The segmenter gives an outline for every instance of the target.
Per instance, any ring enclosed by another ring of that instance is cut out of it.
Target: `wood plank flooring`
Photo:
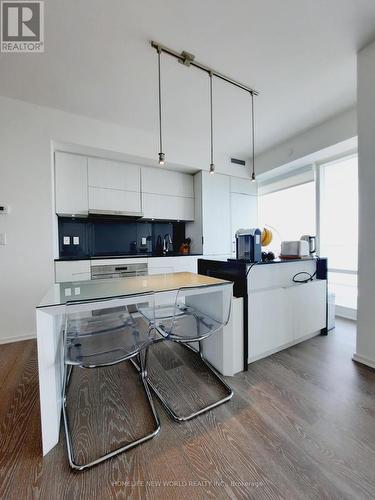
[[[320,336],[250,365],[249,371],[227,379],[236,393],[231,401],[189,422],[180,424],[171,420],[160,405],[156,403],[162,426],[159,436],[144,444],[83,473],[72,473],[68,465],[63,431],[58,445],[43,460],[41,453],[36,346],[35,340],[0,346],[0,499],[108,499],[112,498],[193,499],[226,498],[293,499],[375,499],[375,371],[351,361],[355,339],[355,323],[339,320],[335,331],[324,337]],[[78,370],[73,376],[69,396],[72,414],[72,431],[76,438],[76,451],[81,459],[87,459],[101,448],[105,451],[137,436],[151,426],[146,404],[136,373],[130,364],[98,372]],[[187,376],[189,371],[172,362],[168,368]],[[159,363],[165,363],[165,358],[155,351]]]

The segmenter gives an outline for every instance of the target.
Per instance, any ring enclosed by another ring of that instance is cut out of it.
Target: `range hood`
[[[137,220],[142,218],[144,213],[140,212],[116,211],[114,210],[104,210],[92,209],[88,211],[88,215],[91,216],[101,216],[122,218],[132,220]]]

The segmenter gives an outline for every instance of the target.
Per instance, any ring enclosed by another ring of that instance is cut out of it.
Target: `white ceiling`
[[[149,40],[154,39],[178,51],[186,50],[195,54],[197,60],[259,90],[261,95],[256,98],[257,148],[258,153],[352,106],[356,95],[356,51],[375,36],[375,0],[110,0],[46,0],[45,53],[40,55],[0,54],[0,94],[116,123],[157,132],[156,81],[156,51],[149,46]],[[205,147],[208,136],[208,79],[206,74],[192,68],[188,69],[167,56],[162,60],[163,70],[166,140],[176,134]],[[249,122],[250,104],[248,94],[217,80],[214,85],[215,145],[230,154],[249,156]]]

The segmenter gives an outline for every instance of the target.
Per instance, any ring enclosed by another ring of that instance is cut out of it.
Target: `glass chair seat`
[[[129,307],[122,307],[104,310],[92,311],[90,315],[83,313],[76,313],[69,315],[66,324],[66,357],[65,361],[67,364],[87,366],[98,366],[116,363],[129,358],[155,341],[159,335],[154,331],[150,331],[148,323],[136,308],[133,313]]]

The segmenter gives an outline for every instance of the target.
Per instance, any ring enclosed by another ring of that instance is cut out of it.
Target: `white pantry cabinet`
[[[257,184],[256,182],[252,182],[250,179],[246,179],[232,176],[231,179],[231,193],[237,193],[249,195],[257,196]]]
[[[195,203],[195,222],[186,226],[186,235],[192,237],[192,251],[195,253],[202,253],[205,255],[216,255],[231,254],[231,237],[230,194],[230,177],[225,175],[218,174],[212,175],[207,172],[198,172],[194,177]]]
[[[132,215],[142,215],[141,200],[141,190],[140,167],[136,165],[97,158],[88,158],[89,211],[93,213],[100,213],[113,212]]]
[[[243,229],[257,227],[258,223],[257,196],[232,192],[231,194],[231,231],[232,251],[232,255],[235,255],[236,251],[236,243],[235,234],[238,229],[245,228]]]
[[[58,215],[88,215],[88,196],[87,157],[63,152],[55,152],[55,210]]]
[[[149,219],[190,221],[194,220],[194,188],[192,175],[156,168],[150,168],[144,167],[142,170],[142,199],[143,217]]]

